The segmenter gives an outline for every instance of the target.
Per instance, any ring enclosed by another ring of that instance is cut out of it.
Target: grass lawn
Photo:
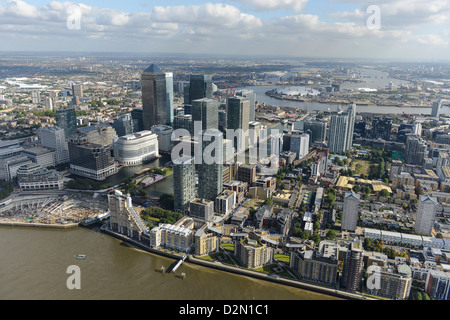
[[[367,176],[369,173],[370,162],[366,160],[353,160],[351,163],[350,168],[354,171],[356,175],[360,175],[363,174]]]
[[[221,245],[223,249],[227,250],[228,251],[234,252],[234,244],[232,243],[222,243]]]
[[[276,259],[279,261],[289,263],[290,261],[290,257],[289,255],[279,254],[275,254],[274,257]]]

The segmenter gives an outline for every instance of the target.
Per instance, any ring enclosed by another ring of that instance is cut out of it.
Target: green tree
[[[329,240],[335,240],[336,236],[336,232],[333,230],[328,230],[326,234],[326,239]]]
[[[160,196],[159,200],[162,208],[163,208],[167,210],[173,210],[174,208],[174,195],[172,194],[164,194]]]
[[[267,198],[264,203],[265,205],[269,206],[273,205],[273,199],[271,198]]]

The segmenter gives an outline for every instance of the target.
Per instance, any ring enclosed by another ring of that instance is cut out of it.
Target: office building
[[[74,132],[72,136],[76,136],[79,141],[95,144],[113,147],[114,139],[116,135],[116,131],[107,123],[99,123],[89,126],[77,128]]]
[[[234,96],[236,97],[229,97],[227,103],[227,129],[234,130],[235,134],[235,138],[227,136],[227,139],[234,139],[234,146],[238,152],[244,149],[248,149],[248,134],[250,118],[249,115],[250,104],[250,100],[244,97]]]
[[[305,132],[310,131],[310,142],[313,143],[323,143],[326,141],[327,137],[327,123],[326,121],[314,120],[304,121],[304,130]]]
[[[42,166],[41,167],[45,168],[50,167],[54,167],[55,165],[56,154],[55,150],[47,148],[40,146],[35,146],[37,147],[32,147],[25,149],[24,150],[22,154],[26,156],[35,163],[36,163]]]
[[[6,158],[0,159],[0,179],[2,180],[9,181],[13,181],[17,176],[17,172],[20,167],[33,164],[33,163],[27,156],[23,155],[16,155]]]
[[[118,164],[128,166],[139,165],[156,158],[159,156],[158,140],[157,135],[149,131],[143,131],[123,136],[117,139],[114,143],[114,157]]]
[[[341,230],[349,231],[353,232],[356,230],[358,215],[359,203],[360,199],[360,195],[353,192],[349,193],[345,193],[343,210],[342,219]]]
[[[420,196],[417,212],[416,213],[414,229],[416,233],[427,235],[431,235],[432,229],[434,224],[436,209],[438,203],[436,198],[428,196]]]
[[[173,124],[173,129],[175,130],[180,129],[184,129],[188,131],[191,136],[193,136],[193,126],[192,115],[186,115],[182,114],[184,115],[178,115],[174,117]]]
[[[214,201],[217,196],[222,192],[223,188],[223,134],[217,129],[215,130],[209,130],[201,132],[201,149],[202,157],[200,163],[196,158],[196,163],[199,163],[198,168],[198,198]]]
[[[382,116],[374,116],[372,123],[372,136],[371,134],[372,139],[382,139],[387,141],[391,140],[390,139],[392,128],[392,119],[389,117],[385,117],[383,120]]]
[[[77,121],[76,112],[74,108],[65,108],[63,109],[58,109],[56,112],[55,116],[56,122],[56,126],[63,129],[65,134],[66,139],[70,137],[73,134],[77,127]]]
[[[195,165],[193,157],[184,156],[173,160],[173,170],[174,192],[174,210],[180,212],[186,212],[189,208],[189,203],[195,199]]]
[[[336,112],[332,112],[330,124],[330,128],[328,138],[328,146],[331,153],[335,153],[339,154],[351,150],[353,141],[353,136],[354,126],[356,114],[356,105],[353,103],[348,106],[347,112],[338,111]]]
[[[88,136],[83,133],[76,133],[70,137],[68,142],[70,162],[70,167],[69,171],[74,174],[89,178],[96,180],[103,180],[109,176],[115,174],[116,170],[114,160],[111,155],[111,145],[94,143],[90,142]]]
[[[197,198],[190,201],[189,206],[189,215],[190,217],[200,219],[206,221],[211,221],[211,220],[214,215],[214,201],[212,201],[205,199],[199,199]]]
[[[165,74],[166,86],[166,93],[167,113],[167,123],[168,125],[172,125],[174,116],[174,102],[173,81],[173,73],[166,72]]]
[[[210,75],[190,75],[190,83],[185,86],[185,104],[192,104],[192,101],[205,98],[212,99],[213,95],[212,76]],[[214,128],[217,129],[217,127]]]
[[[247,183],[249,187],[253,185],[256,181],[256,165],[254,164],[251,164],[247,165],[240,165],[238,169],[238,176],[237,180],[242,181]]]
[[[173,129],[171,126],[165,125],[158,125],[151,127],[151,131],[156,134],[157,134],[159,151],[162,153],[169,153],[172,151],[173,145],[172,137]]]
[[[134,108],[130,113],[133,123],[133,128],[134,132],[139,132],[144,130],[143,117],[143,112],[142,108]]]
[[[126,115],[122,115],[114,120],[111,124],[111,125],[115,130],[118,137],[123,137],[121,136],[129,135],[135,132],[133,122],[132,116],[129,114],[124,114]]]
[[[296,154],[297,158],[297,159],[301,159],[309,154],[309,143],[310,137],[308,134],[304,133],[299,135],[295,134],[291,135],[290,142],[290,152],[294,152]]]
[[[256,93],[253,92],[253,90],[245,89],[244,89],[236,92],[236,96],[240,96],[248,99],[250,103],[249,104],[249,121],[255,121],[255,111],[256,97]]]
[[[55,163],[56,165],[65,163],[69,162],[69,157],[68,144],[66,138],[65,133],[63,129],[56,126],[50,127],[41,127],[39,130],[39,135],[41,143],[43,147],[55,150]]]
[[[192,117],[193,127],[195,131],[201,122],[202,127],[197,129],[201,130],[218,129],[219,127],[219,115],[218,113],[219,103],[217,100],[209,98],[201,98],[203,99],[192,100]],[[198,132],[194,132],[194,135],[199,133]]]
[[[144,130],[151,130],[152,127],[156,125],[166,125],[169,120],[167,116],[168,112],[166,74],[160,68],[153,64],[145,70],[141,76],[142,92],[143,116],[143,120]]]
[[[64,187],[64,176],[58,173],[54,170],[49,170],[36,163],[25,165],[20,167],[17,172],[17,180],[19,187],[22,191],[49,190],[55,189],[56,190],[62,190]]]

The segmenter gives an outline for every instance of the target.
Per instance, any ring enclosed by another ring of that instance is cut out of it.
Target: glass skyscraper
[[[55,116],[56,120],[56,126],[63,129],[65,134],[66,139],[67,138],[71,136],[77,128],[77,125],[76,112],[74,108],[66,108],[62,109],[58,109]]]
[[[141,78],[142,90],[143,116],[143,120],[144,130],[151,130],[151,127],[155,125],[164,125],[168,123],[167,100],[167,88],[166,73],[161,70],[160,68],[153,64],[144,71]]]
[[[202,141],[198,143],[201,145],[202,158],[198,167],[198,197],[202,199],[207,199],[213,201],[223,191],[223,133],[216,129],[214,130],[207,130],[202,132],[201,135]],[[215,144],[218,148],[212,148]]]
[[[189,86],[186,88],[187,92],[185,92],[185,104],[191,104],[193,100],[196,100],[206,98],[213,98],[212,79],[212,75],[190,75],[190,81]]]
[[[354,126],[356,115],[356,104],[352,103],[348,106],[347,112],[337,111],[339,112],[333,112],[331,116],[329,135],[328,142],[328,146],[331,153],[335,153],[339,154],[351,150],[353,141],[353,136]]]
[[[201,130],[215,129],[219,129],[219,121],[218,116],[219,103],[216,99],[205,98],[192,101],[192,118],[194,129],[196,129],[195,124],[196,121],[202,123],[202,127]],[[199,132],[194,132],[195,135]]]

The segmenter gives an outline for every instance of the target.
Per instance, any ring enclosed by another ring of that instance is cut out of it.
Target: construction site
[[[101,199],[76,194],[74,195],[58,195],[32,196],[18,197],[0,204],[0,224],[6,225],[13,224],[31,224],[60,226],[71,225],[76,225],[85,219],[91,218],[95,218],[108,212],[108,206],[107,202]]]

